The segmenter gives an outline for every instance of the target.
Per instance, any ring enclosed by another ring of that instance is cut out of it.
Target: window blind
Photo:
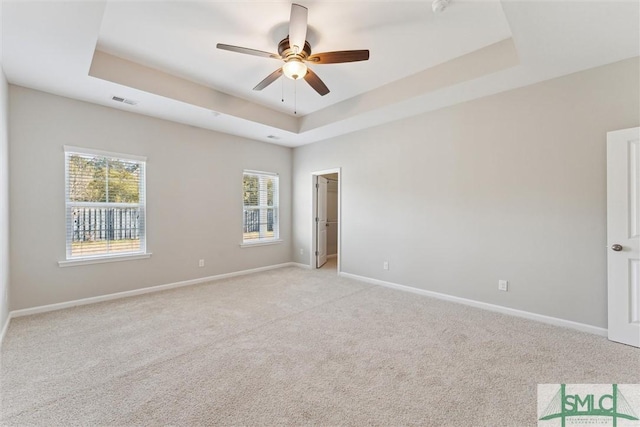
[[[274,173],[251,171],[245,170],[243,174],[243,243],[253,243],[279,239],[279,179],[278,175]]]
[[[145,158],[71,147],[65,147],[66,241],[67,259],[91,258],[142,253],[146,252],[145,216]]]

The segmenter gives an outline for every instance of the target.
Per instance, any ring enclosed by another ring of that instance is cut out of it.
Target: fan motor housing
[[[289,39],[287,36],[286,38],[279,42],[278,47],[278,52],[282,58],[286,60],[288,57],[297,55],[291,49]],[[309,43],[306,40],[302,52],[298,52],[297,56],[299,56],[302,60],[306,59],[310,56],[311,52],[311,48]]]

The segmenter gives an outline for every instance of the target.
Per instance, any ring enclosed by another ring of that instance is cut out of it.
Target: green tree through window
[[[139,189],[140,175],[140,167],[138,163],[100,157],[89,157],[78,155],[69,156],[70,196],[70,201],[88,202],[138,203],[140,199]]]

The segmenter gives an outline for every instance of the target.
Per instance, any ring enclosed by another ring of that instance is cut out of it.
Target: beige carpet
[[[603,338],[340,278],[329,267],[316,271],[287,268],[238,278],[12,320],[1,354],[1,421],[3,425],[83,426],[96,425],[327,425],[536,426],[536,388],[538,383],[640,383],[640,350],[610,342]]]

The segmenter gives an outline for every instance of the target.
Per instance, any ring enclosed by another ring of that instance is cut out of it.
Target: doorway
[[[340,272],[340,243],[341,225],[340,192],[341,188],[340,181],[340,168],[312,172],[312,225],[311,262],[312,268]]]

